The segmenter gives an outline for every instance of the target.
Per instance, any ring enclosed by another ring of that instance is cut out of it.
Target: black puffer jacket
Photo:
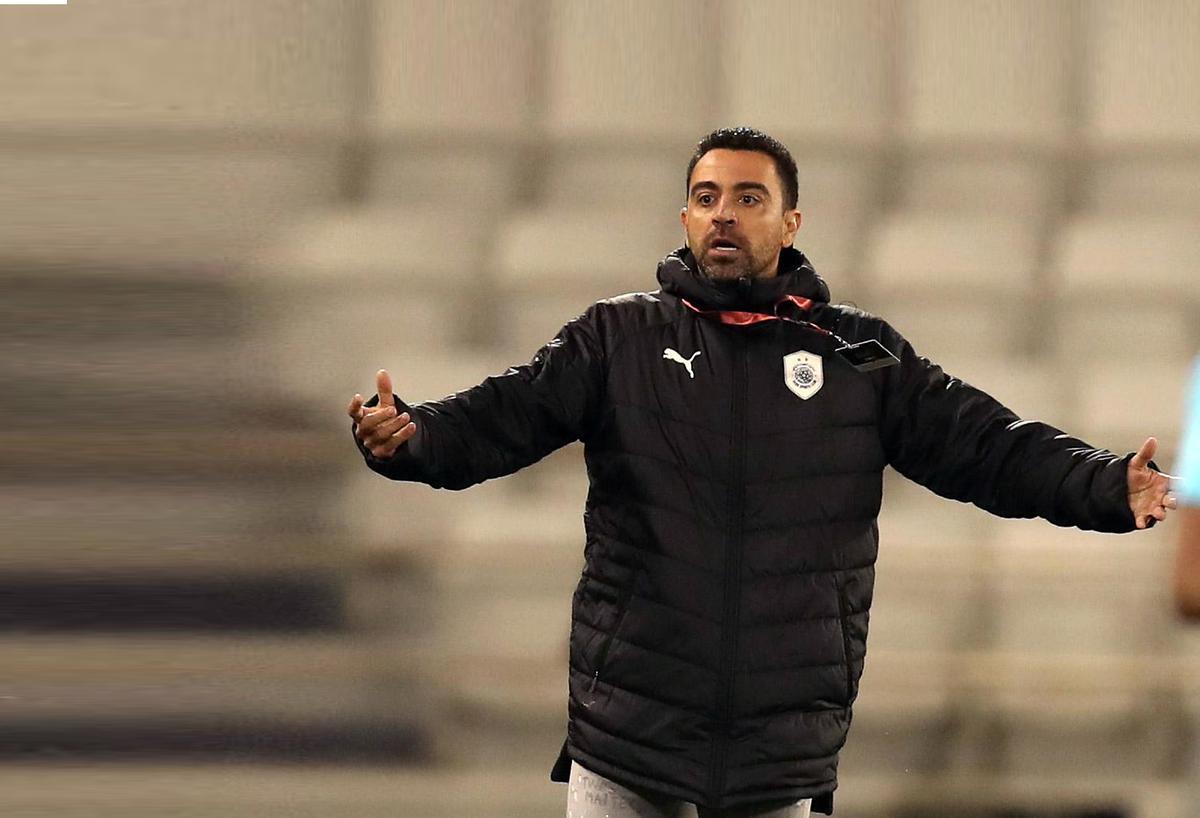
[[[877,548],[882,472],[886,464],[937,493],[1009,517],[1041,516],[1056,524],[1117,532],[1135,528],[1126,495],[1127,460],[1036,422],[1023,422],[993,399],[921,357],[885,320],[829,302],[828,290],[799,251],[786,248],[776,278],[716,285],[696,275],[689,251],[677,249],[657,267],[661,290],[603,300],[569,323],[529,362],[443,400],[410,407],[419,432],[391,461],[377,461],[363,449],[369,467],[391,478],[457,489],[518,470],[573,440],[583,440],[590,485],[584,516],[586,565],[573,597],[567,738],[551,778],[565,781],[570,758],[613,780],[716,808],[814,797],[814,811],[831,813],[839,751],[846,739],[864,660]],[[821,327],[851,342],[877,338],[901,364],[862,374],[831,352],[837,343]],[[753,320],[775,311],[790,320]]]

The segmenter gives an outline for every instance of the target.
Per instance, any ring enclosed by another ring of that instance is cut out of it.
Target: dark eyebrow
[[[760,192],[769,199],[770,195],[768,188],[760,183],[744,181],[734,184],[732,189],[736,191],[743,190],[755,190]],[[693,195],[700,190],[718,190],[719,186],[715,183],[711,181],[699,181],[694,184],[691,189],[690,194]]]

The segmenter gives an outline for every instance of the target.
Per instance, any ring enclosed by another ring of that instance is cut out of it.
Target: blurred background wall
[[[0,814],[8,816],[563,816],[565,789],[546,780],[565,733],[568,606],[581,564],[585,476],[577,444],[516,475],[453,494],[368,473],[353,445],[344,406],[385,367],[407,401],[440,397],[529,358],[561,325],[599,297],[655,288],[655,262],[683,242],[677,219],[691,147],[708,129],[737,123],[760,127],[789,145],[800,167],[801,247],[835,295],[888,318],[924,354],[1028,416],[1123,453],[1156,434],[1163,468],[1173,463],[1185,373],[1200,340],[1200,3],[1115,0],[656,0],[453,0],[72,0],[67,7],[0,7],[0,337],[4,426],[0,480]],[[1119,538],[993,518],[888,474],[870,652],[836,799],[839,816],[1180,816],[1197,799],[1194,732],[1200,716],[1200,650],[1167,603],[1173,526]]]

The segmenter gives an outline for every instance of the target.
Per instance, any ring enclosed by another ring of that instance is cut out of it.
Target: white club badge
[[[788,389],[802,399],[807,400],[816,394],[821,388],[823,384],[823,371],[822,360],[819,355],[806,351],[799,351],[783,356],[784,382]]]

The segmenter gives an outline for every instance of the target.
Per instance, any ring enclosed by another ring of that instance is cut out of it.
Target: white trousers
[[[803,799],[793,804],[781,807],[755,808],[742,807],[723,810],[700,808],[677,799],[633,791],[572,762],[568,791],[567,818],[810,818],[811,799]]]

